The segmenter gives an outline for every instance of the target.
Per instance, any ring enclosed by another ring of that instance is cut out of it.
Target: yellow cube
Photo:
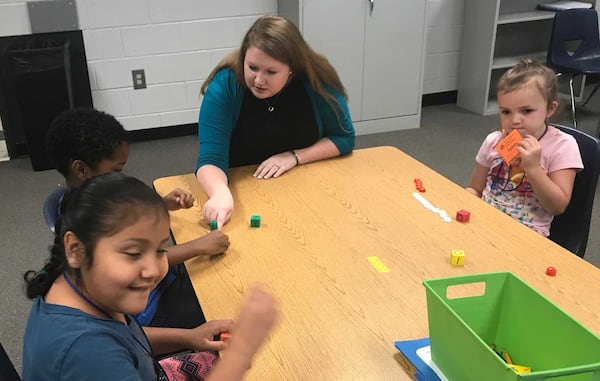
[[[455,266],[460,266],[464,265],[465,257],[465,255],[463,250],[452,250],[451,253],[451,264]]]

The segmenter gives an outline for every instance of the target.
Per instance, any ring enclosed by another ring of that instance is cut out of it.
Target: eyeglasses
[[[490,175],[492,176],[491,193],[495,195],[505,191],[510,192],[515,191],[521,193],[526,193],[534,191],[526,178],[526,174],[523,170],[517,171],[521,168],[506,165],[503,160],[500,164],[492,168]],[[510,172],[516,172],[514,174]]]

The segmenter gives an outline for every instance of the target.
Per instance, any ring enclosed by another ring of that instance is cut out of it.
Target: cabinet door
[[[302,31],[305,38],[314,50],[326,56],[338,73],[349,95],[349,107],[353,121],[362,121],[363,70],[365,14],[368,4],[368,0],[303,0],[302,5]]]
[[[421,97],[422,65],[424,41],[425,1],[421,0],[374,0],[373,11],[366,10],[363,88],[362,120],[367,120],[415,114],[419,112]]]

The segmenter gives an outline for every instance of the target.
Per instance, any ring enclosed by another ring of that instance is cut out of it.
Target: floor
[[[21,365],[22,337],[30,305],[23,292],[22,274],[29,269],[40,269],[47,255],[53,237],[42,219],[42,206],[44,199],[63,179],[54,170],[34,172],[27,156],[0,163],[0,240],[5,243],[0,251],[0,298],[2,309],[0,316],[0,341],[19,370]],[[484,137],[498,126],[497,116],[484,117],[465,111],[452,104],[422,108],[422,128],[379,134],[357,136],[357,148],[385,145],[396,146],[458,184],[466,185],[473,167],[475,154]],[[156,177],[193,172],[197,147],[196,136],[189,136],[169,139],[132,143],[130,159],[125,172],[149,183]],[[596,202],[585,261],[586,260],[600,267],[600,216]],[[595,113],[583,110],[579,114],[580,128],[596,134],[598,119]],[[568,121],[570,116],[566,113],[561,118]]]

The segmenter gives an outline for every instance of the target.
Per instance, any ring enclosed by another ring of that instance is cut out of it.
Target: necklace
[[[537,139],[538,141],[542,139],[548,131],[548,126],[546,123],[545,129],[541,136]]]
[[[116,320],[102,308],[96,304],[92,301],[86,296],[74,285],[70,279],[66,274],[67,273],[63,273],[63,277],[72,290],[83,300],[102,314],[107,317],[111,320]]]
[[[282,91],[280,91],[275,97],[275,99],[273,103],[269,103],[266,98],[264,99],[263,99],[267,106],[266,110],[271,113],[272,112],[275,110],[275,106],[280,96]],[[269,97],[272,98],[274,97]]]

